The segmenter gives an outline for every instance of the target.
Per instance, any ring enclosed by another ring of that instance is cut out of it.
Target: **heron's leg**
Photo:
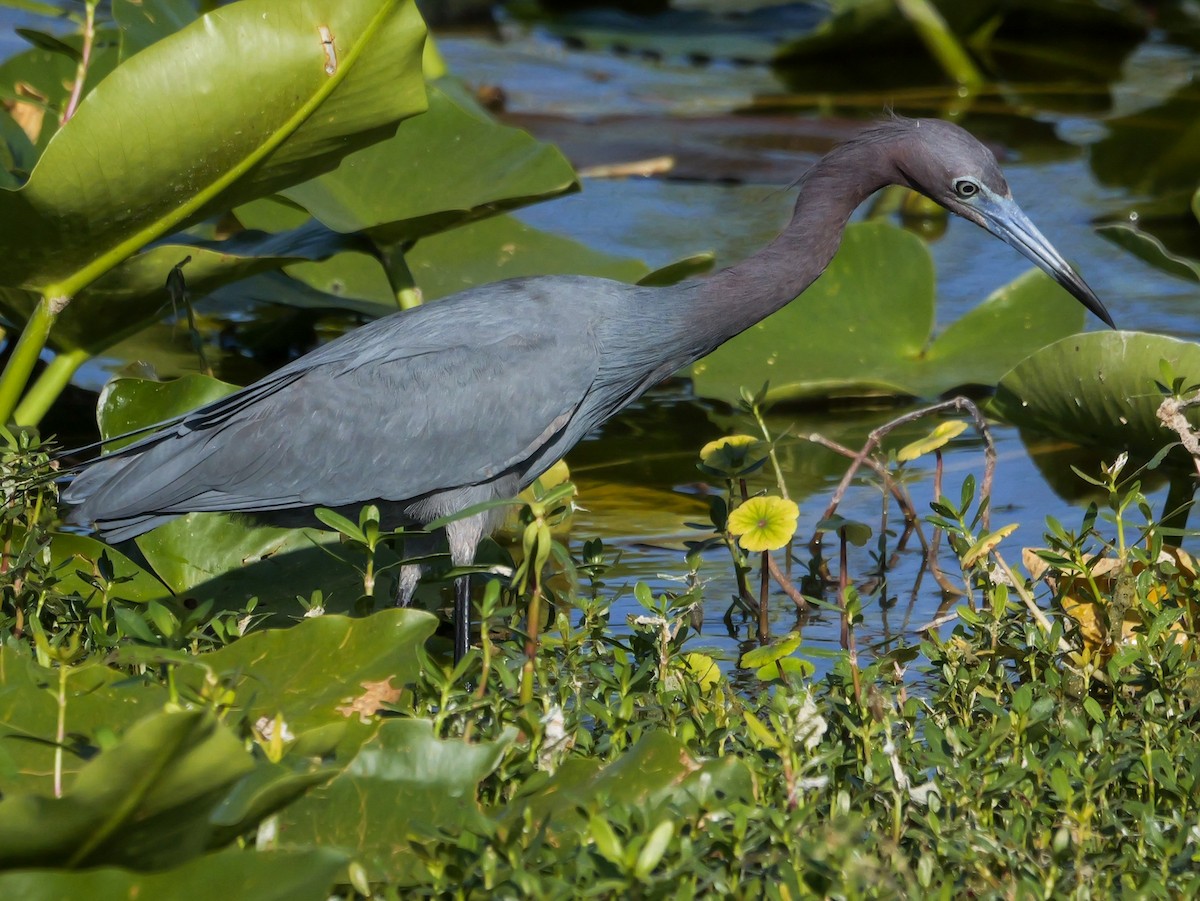
[[[407,564],[400,568],[396,601],[396,606],[405,607],[410,605],[417,586],[421,577],[423,568],[416,564]]]
[[[474,562],[475,552],[484,532],[485,522],[482,516],[477,515],[452,522],[445,527],[452,563],[457,567],[467,566]],[[463,659],[468,651],[470,642],[470,575],[462,575],[455,580],[454,631],[454,659],[456,664]]]
[[[462,575],[455,580],[454,631],[454,661],[456,665],[465,657],[469,649],[471,624],[470,619],[471,612],[470,605],[470,575]]]

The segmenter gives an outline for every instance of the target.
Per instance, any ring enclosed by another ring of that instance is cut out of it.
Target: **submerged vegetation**
[[[1140,331],[1078,335],[1082,313],[1041,275],[1020,276],[935,336],[934,266],[918,238],[880,220],[856,225],[815,291],[698,364],[690,377],[726,436],[699,447],[688,490],[697,500],[677,570],[651,583],[626,576],[619,547],[570,527],[576,490],[561,471],[526,494],[478,567],[479,645],[456,668],[432,613],[390,607],[405,542],[368,506],[356,520],[322,510],[323,529],[284,530],[216,514],[186,516],[117,549],[61,527],[52,430],[91,436],[62,411],[71,377],[100,357],[152,362],[163,382],[126,370],[98,398],[99,437],[108,441],[224,395],[277,347],[313,340],[315,310],[339,326],[507,275],[564,270],[662,284],[704,271],[714,257],[695,253],[659,270],[535,230],[504,212],[577,189],[576,173],[556,148],[496,119],[446,68],[412,0],[88,1],[68,5],[57,29],[22,31],[30,47],[0,65],[0,309],[8,343],[0,386],[0,717],[0,898],[654,897],[1186,897],[1200,893],[1200,565],[1187,551],[1187,514],[1198,464],[1196,344]],[[1132,47],[1147,26],[1135,4],[941,4],[848,2],[804,39],[766,42],[749,16],[734,47],[795,69],[885,33],[948,69],[954,114],[1048,49],[1028,36],[1045,14]],[[1106,226],[1105,236],[1173,275],[1195,281],[1198,149],[1193,132],[1151,155],[1134,113],[1119,118],[1093,158],[1099,180],[1119,184],[1131,154],[1155,214]],[[1046,516],[1040,540],[1018,543],[1006,510],[994,508],[996,420],[1087,448],[1107,462],[1079,464],[1068,478],[1089,494],[1074,522]],[[851,439],[796,433],[770,405],[835,400],[890,405],[970,391],[933,409],[940,424],[922,434],[917,410]],[[916,559],[941,589],[938,613],[878,642],[864,640],[868,619],[896,603],[897,559]],[[798,443],[849,461],[813,479],[835,489],[806,546],[795,536],[806,499],[787,455]],[[581,44],[628,42],[625,20],[557,12],[547,27]],[[640,51],[712,61],[700,32],[647,28]],[[710,644],[703,613],[722,609],[740,645],[737,659]],[[812,643],[803,630],[809,615],[837,624],[839,651]],[[843,503],[852,484],[878,492],[870,525]],[[245,319],[240,355],[209,354]],[[977,456],[951,472],[943,458],[957,443]],[[779,636],[779,606],[797,615],[797,630]],[[1194,14],[1167,3],[1162,28]],[[420,598],[432,610],[443,603],[435,580]],[[1057,63],[1077,74],[1086,61],[1069,52]],[[847,297],[856,305],[856,330],[845,329]],[[1170,485],[1160,510],[1150,485]],[[1163,105],[1188,107],[1184,88]]]

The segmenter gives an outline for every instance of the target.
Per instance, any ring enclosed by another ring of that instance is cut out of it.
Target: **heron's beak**
[[[1010,199],[993,196],[980,198],[970,206],[981,216],[984,227],[1016,249],[1042,269],[1076,298],[1089,310],[1109,326],[1115,329],[1115,324],[1106,308],[1078,273],[1070,266],[1017,205]]]

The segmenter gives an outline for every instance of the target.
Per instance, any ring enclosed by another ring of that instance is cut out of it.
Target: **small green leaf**
[[[779,749],[783,745],[780,741],[759,719],[756,715],[749,711],[743,711],[743,718],[750,733],[764,746],[773,750]]]
[[[623,862],[624,849],[622,844],[606,818],[602,815],[597,814],[592,816],[589,821],[589,832],[596,845],[597,851],[606,859],[615,864],[619,864]]]
[[[315,517],[331,529],[353,540],[365,545],[367,541],[366,536],[361,528],[346,517],[328,508],[319,507],[314,510]]]
[[[650,875],[661,860],[671,840],[674,836],[674,826],[671,820],[667,819],[659,823],[652,831],[638,855],[634,868],[634,875],[639,879],[644,880]]]
[[[792,655],[800,647],[802,639],[799,633],[793,632],[764,646],[752,649],[744,653],[738,665],[745,669],[757,668]]]

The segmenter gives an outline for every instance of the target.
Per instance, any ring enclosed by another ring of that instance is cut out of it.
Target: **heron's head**
[[[891,146],[892,160],[899,174],[899,181],[929,197],[950,211],[977,224],[1012,246],[1041,268],[1109,326],[1113,326],[1111,315],[1082,278],[1063,258],[1015,202],[1005,178],[992,152],[966,131],[952,123],[931,119],[897,119],[892,122],[896,137]]]

